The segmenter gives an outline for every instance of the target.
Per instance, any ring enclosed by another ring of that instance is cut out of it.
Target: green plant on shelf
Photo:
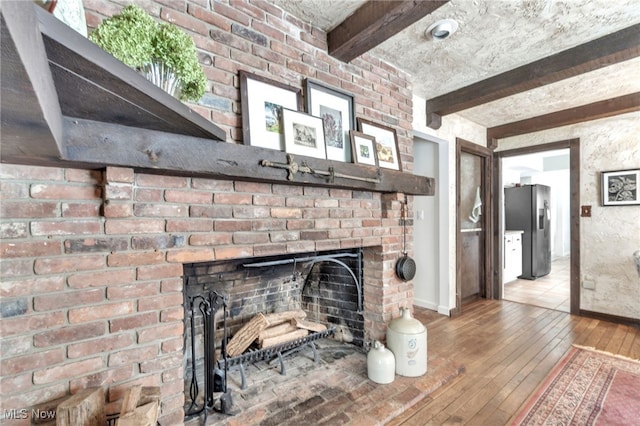
[[[192,38],[176,26],[169,23],[159,23],[142,9],[135,5],[129,5],[124,8],[121,13],[106,19],[89,35],[89,39],[131,68],[142,71],[152,63],[160,63],[174,71],[180,84],[180,91],[179,98],[183,100],[197,101],[203,96],[206,86],[206,78],[198,60],[196,48]]]

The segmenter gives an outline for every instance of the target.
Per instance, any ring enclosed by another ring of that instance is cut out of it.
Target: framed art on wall
[[[283,124],[286,152],[288,153],[326,159],[325,142],[323,123],[320,118],[304,113],[287,109],[283,109]]]
[[[640,178],[640,169],[629,170],[609,171],[601,173],[602,181],[602,206],[640,205],[640,198],[638,190],[638,185]]]
[[[378,165],[375,146],[375,138],[358,131],[352,130],[349,132],[353,156],[353,162],[356,164],[362,164],[374,166]]]
[[[397,137],[395,129],[385,126],[360,118],[357,120],[360,131],[375,138],[376,153],[379,166],[395,170],[401,170],[401,165],[399,155]]]
[[[326,145],[326,159],[347,162],[352,161],[349,131],[356,129],[355,117],[354,96],[346,92],[326,86],[319,82],[309,79],[305,79],[305,99],[306,111],[313,116],[320,117],[323,122]]]
[[[241,95],[243,131],[244,144],[278,150],[285,150],[284,135],[282,129],[282,114],[283,108],[298,111],[301,106],[301,90],[269,79],[246,72],[239,70]]]

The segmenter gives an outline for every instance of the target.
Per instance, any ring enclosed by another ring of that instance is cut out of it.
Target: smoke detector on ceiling
[[[432,38],[436,40],[443,40],[449,37],[458,30],[458,22],[452,19],[444,19],[438,21],[434,23],[425,30],[425,36],[428,38]]]

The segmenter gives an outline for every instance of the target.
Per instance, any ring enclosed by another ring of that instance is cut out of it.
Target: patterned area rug
[[[640,361],[634,360],[587,348],[572,347],[568,353],[556,366],[527,403],[512,425],[640,425]]]

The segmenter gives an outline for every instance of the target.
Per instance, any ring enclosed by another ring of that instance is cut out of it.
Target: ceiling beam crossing
[[[523,120],[489,128],[487,130],[487,140],[491,142],[500,139],[554,128],[613,116],[640,110],[640,92],[630,94],[560,111],[554,112]]]
[[[431,13],[449,1],[445,0],[381,1],[372,0],[365,3],[339,25],[327,34],[328,50],[330,55],[344,62],[348,62],[367,52],[384,41]]]
[[[443,95],[427,100],[426,105],[427,125],[434,129],[439,129],[442,116],[454,113],[572,77],[634,58],[640,56],[640,23],[619,31],[503,73]]]

